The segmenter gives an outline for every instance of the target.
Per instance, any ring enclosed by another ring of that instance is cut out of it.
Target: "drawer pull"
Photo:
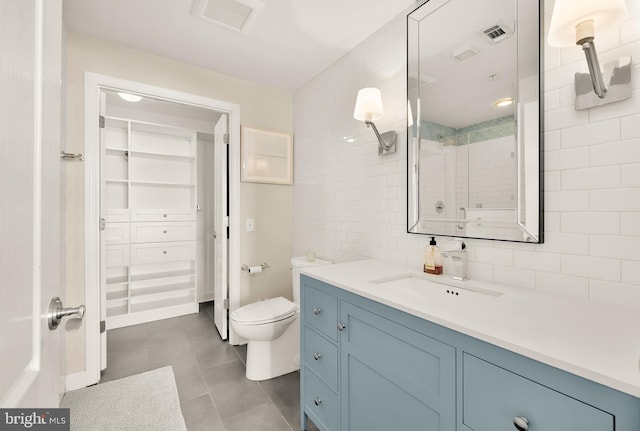
[[[341,332],[342,331],[346,328],[346,325],[345,325],[341,322],[339,323],[338,324],[338,328]]]
[[[317,407],[318,406],[322,403],[322,400],[318,398],[314,399],[314,403]]]
[[[167,250],[164,250],[163,253],[164,254],[166,255],[167,254]]]
[[[316,360],[316,361],[320,359],[321,357],[322,356],[318,353],[314,353],[313,358],[314,356],[314,360]]]
[[[164,213],[163,216],[165,218],[167,218],[168,214],[166,213]]]
[[[163,233],[166,234],[167,232],[167,230],[163,230]]]
[[[524,417],[514,417],[513,422],[516,429],[520,431],[527,431],[528,429],[528,420]]]
[[[316,308],[313,309],[313,314],[316,315],[320,314],[321,313],[321,309],[316,307]]]

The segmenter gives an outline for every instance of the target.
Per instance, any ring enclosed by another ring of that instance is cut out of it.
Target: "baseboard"
[[[82,371],[77,373],[67,374],[65,378],[66,387],[66,391],[69,391],[83,388],[88,386],[87,381],[87,375],[86,371]]]

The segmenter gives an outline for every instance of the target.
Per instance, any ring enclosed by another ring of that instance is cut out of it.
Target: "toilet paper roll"
[[[252,266],[254,267],[249,267],[249,274],[260,273],[262,272],[262,266]]]

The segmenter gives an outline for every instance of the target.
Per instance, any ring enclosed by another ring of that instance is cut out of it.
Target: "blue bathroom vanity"
[[[382,430],[475,431],[640,431],[640,337],[633,333],[640,327],[640,319],[633,313],[606,304],[480,282],[441,283],[445,279],[426,276],[403,266],[371,260],[315,268],[304,272],[301,278],[301,424],[305,430],[308,417],[322,430],[363,431]]]

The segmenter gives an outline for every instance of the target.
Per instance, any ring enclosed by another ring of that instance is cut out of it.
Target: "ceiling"
[[[194,0],[64,0],[63,19],[68,30],[74,32],[193,65],[213,70],[282,89],[295,90],[305,83],[382,26],[414,4],[417,0],[262,0],[264,5],[255,21],[245,34],[190,15]]]

